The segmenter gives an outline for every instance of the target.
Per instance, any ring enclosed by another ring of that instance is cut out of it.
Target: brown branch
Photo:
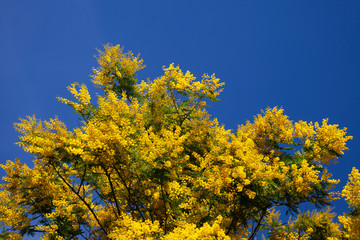
[[[92,214],[99,225],[101,229],[105,234],[106,235],[108,235],[105,229],[100,222],[100,221],[97,217],[94,211],[91,207],[86,201],[83,197],[80,196],[80,195],[72,185],[67,182],[64,178],[59,172],[54,165],[51,165],[57,174],[62,180],[70,189],[71,191],[75,193],[78,197],[86,206]]]
[[[180,125],[181,127],[184,122],[191,114],[199,104],[204,98],[205,97],[200,97],[198,100],[188,112],[186,115],[185,113],[185,115],[180,122]]]
[[[114,168],[117,174],[126,190],[128,194],[128,200],[130,204],[128,204],[132,211],[133,212],[134,210],[132,206],[131,207],[131,203],[134,203],[134,205],[136,209],[139,213],[143,221],[145,221],[145,218],[140,210],[140,209],[136,203],[136,202],[131,193],[131,190],[129,186],[127,186],[126,181],[122,176],[118,169],[114,166]]]
[[[83,175],[81,179],[81,180],[77,193],[79,193],[83,184],[84,184],[84,180],[86,173],[86,169],[87,171],[86,164],[85,167]]]
[[[236,224],[237,220],[238,220],[237,213],[235,205],[234,206],[234,215],[230,224],[226,233],[226,235],[229,235],[230,231],[233,229],[233,225]]]
[[[110,204],[101,197],[101,195],[97,189],[93,189],[93,190],[97,195],[96,199],[97,198],[99,198],[106,206],[108,208],[112,207],[112,204]]]
[[[249,238],[249,240],[251,240],[255,238],[255,236],[257,233],[261,224],[261,222],[265,216],[266,214],[267,208],[264,208],[260,217],[255,228]]]
[[[173,93],[173,88],[170,92],[171,98],[177,112],[179,115],[179,111],[177,103],[176,105],[175,97]]]
[[[117,198],[115,192],[112,181],[111,182],[111,177],[107,170],[104,166],[103,168],[105,172],[105,174],[109,182],[111,190],[114,200],[117,210],[118,215],[120,218],[121,214],[121,213]]]
[[[167,232],[167,221],[168,217],[166,205],[165,196],[163,188],[163,184],[161,184],[162,200],[163,200],[164,208],[164,212],[165,216],[164,225],[165,235]]]

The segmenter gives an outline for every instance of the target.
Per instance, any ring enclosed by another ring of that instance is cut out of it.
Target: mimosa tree
[[[18,145],[35,157],[33,169],[16,159],[1,166],[8,172],[1,187],[0,200],[0,219],[7,227],[9,238],[20,239],[27,235],[39,234],[44,239],[254,239],[260,229],[265,230],[269,239],[327,239],[349,238],[359,231],[359,211],[354,211],[351,216],[342,216],[340,220],[344,227],[333,221],[333,214],[328,211],[298,213],[300,203],[310,203],[317,207],[329,205],[335,194],[330,191],[338,183],[328,171],[326,165],[336,162],[346,149],[346,141],[352,138],[346,135],[346,129],[341,129],[325,120],[321,123],[289,120],[281,108],[269,108],[235,131],[228,130],[207,112],[207,101],[217,101],[223,85],[215,75],[204,74],[198,81],[190,72],[184,72],[174,64],[163,68],[164,74],[152,81],[137,81],[136,72],[144,68],[143,60],[117,46],[106,45],[104,51],[99,51],[98,59],[99,67],[93,70],[92,83],[102,91],[93,101],[85,84],[75,83],[68,87],[75,100],[57,98],[62,102],[72,107],[82,119],[81,126],[70,131],[60,119],[41,120],[32,115],[15,124],[16,129],[21,135]],[[343,194],[352,206],[359,207],[359,173],[355,170]],[[282,225],[276,211],[280,207],[298,215],[298,219]]]

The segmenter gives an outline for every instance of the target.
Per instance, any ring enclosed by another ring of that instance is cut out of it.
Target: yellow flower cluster
[[[222,217],[218,217],[216,221],[211,225],[210,225],[206,223],[202,226],[203,227],[197,228],[195,224],[191,224],[184,222],[181,224],[170,233],[163,238],[161,239],[168,240],[176,240],[180,239],[189,240],[211,240],[215,239],[224,240],[228,240],[232,239],[228,236],[227,236],[223,228],[221,227]]]
[[[293,133],[294,129],[292,121],[288,120],[287,116],[283,114],[284,109],[278,109],[276,107],[273,109],[268,108],[264,113],[264,115],[259,114],[255,120],[253,126],[254,130],[254,134],[256,140],[263,141],[267,140],[274,141],[278,143],[285,143],[289,144],[293,143]]]
[[[333,222],[335,214],[330,212],[330,208],[326,208],[325,210],[321,211],[306,212],[298,215],[297,219],[293,220],[290,217],[286,225],[281,223],[280,217],[280,213],[273,210],[269,211],[265,221],[265,228],[269,230],[268,235],[270,239],[280,240],[285,239],[300,239],[304,240],[317,239],[321,239],[332,240],[339,239],[343,236],[340,228],[340,224]]]
[[[122,48],[120,48],[120,45],[113,46],[109,44],[104,46],[105,51],[98,50],[99,55],[98,60],[99,67],[97,69],[93,69],[94,73],[92,82],[97,86],[104,87],[110,84],[114,84],[114,78],[122,78],[127,77],[124,75],[134,76],[136,72],[144,68],[143,61],[142,59],[139,59],[139,56],[135,57],[131,52],[124,53]]]
[[[37,225],[35,228],[35,230],[42,232],[45,232],[41,238],[41,239],[46,240],[54,239],[53,235],[54,236],[55,234],[55,239],[58,240],[63,240],[64,238],[60,236],[56,236],[56,231],[58,228],[58,226],[56,225],[47,226],[43,225]]]
[[[344,188],[342,192],[342,196],[346,198],[344,199],[351,205],[349,206],[360,207],[360,175],[359,170],[354,167],[352,170],[351,174],[349,174],[349,181]]]
[[[151,222],[150,220],[142,221],[136,221],[126,214],[122,214],[124,215],[113,224],[116,226],[113,231],[109,235],[110,239],[118,240],[141,239],[146,239],[148,240],[153,239],[157,236],[161,235],[162,231],[159,225],[159,221]]]
[[[351,217],[342,215],[338,217],[339,221],[343,226],[345,230],[344,233],[344,237],[347,239],[357,239],[360,235],[360,218],[358,217]]]
[[[344,215],[339,217],[339,222],[343,224],[345,231],[345,237],[352,239],[357,239],[360,235],[360,216],[358,213],[358,209],[360,209],[360,175],[359,170],[354,167],[349,175],[349,180],[342,192],[342,195],[348,203],[350,207],[354,208],[357,212],[355,215],[349,216]]]
[[[321,128],[318,123],[315,123],[316,137],[316,142],[314,148],[314,158],[320,162],[329,163],[331,159],[335,160],[344,153],[343,151],[349,149],[345,145],[348,140],[352,139],[352,136],[346,136],[346,128],[342,129],[338,129],[338,124],[332,125],[328,125],[328,119],[324,119]]]
[[[175,89],[178,91],[185,91],[194,93],[198,93],[201,95],[213,98],[217,97],[221,91],[219,88],[224,85],[224,83],[220,83],[220,79],[215,77],[215,74],[209,76],[208,74],[204,74],[201,81],[195,81],[196,79],[188,70],[184,75],[179,66],[175,67],[173,63],[167,68],[164,65],[163,69],[165,73],[162,77],[155,82],[163,84],[163,83],[167,84],[170,89]]]
[[[312,190],[313,186],[320,182],[320,180],[319,175],[320,171],[313,169],[316,167],[314,166],[310,166],[306,160],[303,160],[299,169],[295,164],[291,165],[291,169],[293,177],[293,183],[296,189],[296,191],[304,195],[308,195]]]
[[[57,97],[59,101],[60,101],[73,107],[75,111],[79,112],[80,114],[90,103],[91,97],[85,84],[81,84],[75,83],[68,87],[68,89],[73,96],[77,99],[78,103],[77,103],[61,97]],[[78,91],[77,87],[80,87]]]
[[[29,117],[26,119],[21,119],[21,122],[14,124],[17,131],[23,135],[20,138],[21,142],[17,143],[20,146],[26,151],[38,156],[46,157],[54,155],[54,149],[62,146],[63,140],[67,138],[68,132],[64,123],[63,123],[57,118],[46,121],[37,120],[35,116]]]

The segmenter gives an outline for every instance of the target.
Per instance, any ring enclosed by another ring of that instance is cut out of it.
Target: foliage
[[[344,216],[340,216],[339,219],[340,223],[342,223],[346,237],[352,239],[358,239],[360,235],[360,174],[358,169],[353,168],[351,174],[349,174],[349,181],[344,188],[342,192],[342,196],[348,201],[349,207],[353,208],[351,212],[350,212]]]
[[[0,195],[0,219],[10,230],[11,239],[20,239],[24,236],[40,233],[44,239],[254,239],[261,227],[267,231],[269,239],[280,239],[285,236],[290,239],[330,239],[341,236],[349,238],[359,230],[358,207],[359,173],[355,170],[343,194],[355,209],[351,215],[340,218],[343,228],[340,233],[340,225],[332,222],[333,215],[328,211],[298,214],[298,219],[283,226],[273,210],[279,207],[286,207],[288,211],[297,214],[300,203],[310,203],[318,207],[329,205],[334,196],[331,190],[338,182],[329,174],[325,165],[336,162],[346,148],[345,144],[351,137],[346,135],[346,129],[339,129],[337,125],[331,125],[326,118],[321,124],[302,121],[294,122],[288,119],[281,108],[268,108],[251,122],[239,126],[235,133],[226,129],[206,111],[208,101],[216,101],[223,85],[217,77],[204,74],[199,81],[189,72],[184,72],[173,64],[163,68],[164,74],[154,80],[137,83],[136,72],[144,68],[143,60],[117,46],[106,45],[104,51],[99,51],[98,61],[99,67],[93,71],[92,81],[104,94],[97,94],[97,103],[93,102],[86,85],[76,83],[67,87],[76,100],[58,99],[71,107],[82,117],[82,125],[70,131],[58,118],[44,121],[31,116],[14,125],[21,136],[18,145],[35,156],[34,167],[30,168],[16,159],[1,166],[7,171]]]
[[[324,211],[317,211],[302,213],[298,215],[296,220],[291,221],[291,217],[287,224],[282,224],[279,218],[280,216],[279,212],[275,212],[274,210],[270,211],[266,218],[262,227],[264,230],[268,230],[267,234],[269,239],[273,240],[280,239],[324,239],[333,240],[342,238],[342,233],[340,229],[340,224],[336,223],[333,221],[335,214],[330,212],[330,208],[328,208]]]

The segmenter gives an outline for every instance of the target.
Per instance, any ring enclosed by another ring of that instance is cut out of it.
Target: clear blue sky
[[[204,73],[214,73],[226,83],[220,102],[212,104],[209,112],[228,128],[236,129],[238,124],[243,124],[268,106],[281,106],[292,120],[319,121],[328,117],[330,122],[348,128],[348,133],[355,137],[348,145],[350,149],[336,166],[331,167],[335,177],[341,179],[338,190],[344,185],[353,165],[360,169],[360,105],[360,0],[336,1],[331,0],[313,1],[290,1],[286,0],[270,1],[237,0],[231,1],[114,1],[69,0],[55,1],[22,1],[0,0],[0,73],[1,87],[0,102],[2,110],[0,140],[0,163],[20,157],[24,162],[31,162],[31,157],[14,144],[18,139],[12,124],[22,117],[34,114],[43,119],[58,116],[70,126],[78,126],[77,117],[70,108],[57,101],[56,96],[70,96],[65,88],[73,82],[83,82],[90,85],[91,67],[96,67],[95,50],[107,43],[118,44],[135,53],[140,53],[147,67],[138,74],[140,79],[153,79],[162,73],[162,66],[173,62],[185,70],[189,70],[200,77]],[[347,206],[338,200],[335,211],[339,213],[347,211]]]

